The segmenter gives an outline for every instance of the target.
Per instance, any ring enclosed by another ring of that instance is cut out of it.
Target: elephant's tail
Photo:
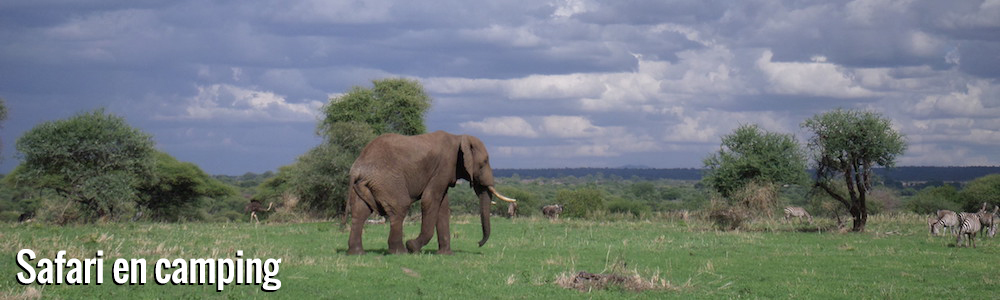
[[[342,220],[341,227],[346,229],[346,226],[352,213],[352,205],[367,205],[365,203],[372,203],[374,198],[370,189],[368,186],[366,181],[360,178],[351,178],[350,183],[350,188],[348,192],[348,198],[345,204],[345,208]]]

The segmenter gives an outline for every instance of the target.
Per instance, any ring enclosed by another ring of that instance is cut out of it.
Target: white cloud
[[[543,118],[540,126],[542,131],[548,135],[559,138],[575,138],[599,136],[605,134],[605,129],[594,125],[586,118],[578,116],[548,116]]]
[[[207,86],[199,86],[197,95],[189,99],[183,113],[179,116],[173,117],[167,116],[166,119],[188,119],[230,121],[280,122],[315,122],[322,102],[316,101],[306,101],[302,103],[290,103],[282,96],[271,92],[255,90],[226,84],[215,84]]]
[[[572,17],[577,14],[584,13],[588,11],[588,4],[583,0],[560,0],[555,4],[553,4],[556,8],[551,17],[558,20],[567,19]]]
[[[980,80],[966,84],[965,91],[954,91],[947,94],[927,95],[919,102],[914,105],[910,110],[920,116],[929,116],[942,114],[954,116],[979,117],[995,117],[1000,116],[1000,100],[997,100],[1000,95],[1000,87],[994,86],[991,82],[984,80]]]
[[[464,129],[473,130],[482,133],[491,135],[533,138],[540,136],[538,134],[526,120],[520,117],[512,116],[504,117],[489,117],[481,121],[476,121],[464,122],[459,125]]]
[[[530,138],[548,141],[558,141],[561,145],[555,146],[551,145],[519,146],[497,145],[495,154],[520,157],[541,156],[560,158],[581,157],[612,157],[630,153],[654,151],[661,149],[660,145],[651,137],[631,132],[627,128],[617,126],[603,127],[595,125],[584,116],[571,116],[551,115],[541,117],[525,118],[508,116],[504,117],[490,117],[480,121],[462,123],[461,127],[481,134]]]
[[[989,28],[993,28],[1000,27],[1000,0],[987,0],[981,2],[980,6],[974,9],[970,12],[949,12],[943,15],[939,21],[945,27],[954,29],[965,28],[978,28],[982,27]]]
[[[779,94],[849,98],[870,97],[878,94],[860,86],[844,69],[832,63],[818,60],[811,62],[772,62],[773,53],[767,49],[756,62],[757,68],[763,72],[770,84],[769,91]]]

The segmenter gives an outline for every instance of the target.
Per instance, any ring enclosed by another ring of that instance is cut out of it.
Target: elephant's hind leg
[[[353,203],[352,208],[352,222],[348,245],[348,255],[355,255],[364,254],[362,242],[362,234],[366,219],[370,216],[373,210],[363,202],[358,201]]]

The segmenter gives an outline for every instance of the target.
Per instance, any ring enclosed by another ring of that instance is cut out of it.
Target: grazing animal
[[[936,236],[940,232],[940,228],[937,217],[933,215],[928,217],[927,223],[929,227],[930,231],[931,234]]]
[[[956,247],[961,246],[962,234],[967,236],[966,248],[970,241],[973,248],[976,248],[975,241],[975,235],[981,228],[981,224],[978,215],[974,213],[969,213],[963,212],[958,214],[959,222],[960,224],[956,242]]]
[[[542,214],[551,219],[558,219],[559,215],[563,210],[563,206],[559,204],[555,204],[557,205],[547,205],[542,208]]]
[[[412,136],[394,134],[384,134],[371,141],[362,151],[351,167],[346,207],[352,221],[347,254],[364,254],[362,237],[365,220],[373,213],[384,216],[389,224],[388,244],[389,254],[419,253],[437,232],[438,254],[451,254],[450,207],[448,189],[455,186],[458,179],[463,179],[469,182],[479,200],[482,239],[478,242],[481,248],[488,240],[491,233],[490,215],[493,196],[508,202],[517,202],[497,192],[486,146],[480,139],[469,135],[455,135],[442,131]],[[419,236],[403,243],[403,224],[412,203],[420,201],[421,218]]]
[[[984,202],[982,208],[976,213],[981,223],[980,233],[979,234],[981,238],[985,233],[990,237],[995,236],[995,228],[996,224],[994,221],[994,217],[997,213],[1000,207],[996,206],[992,212],[987,211],[987,203]]]
[[[250,221],[254,221],[258,224],[260,222],[257,216],[257,212],[266,212],[271,210],[273,202],[269,203],[267,209],[264,209],[262,203],[258,200],[251,200],[245,207],[245,212],[250,212]]]
[[[797,217],[800,223],[803,217],[807,218],[809,223],[812,224],[812,217],[805,209],[801,207],[796,207],[790,206],[784,208],[785,215],[784,219],[789,222],[791,217]]]
[[[934,224],[930,224],[932,234],[939,234],[942,227],[948,227],[952,234],[957,234],[959,227],[959,220],[958,216],[955,212],[948,210],[938,210],[935,215],[936,215],[936,221]]]
[[[510,202],[508,203],[507,214],[508,218],[514,218],[516,215],[518,207],[518,204],[515,202]]]

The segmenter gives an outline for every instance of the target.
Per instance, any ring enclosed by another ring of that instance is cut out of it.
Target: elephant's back
[[[421,156],[426,155],[427,141],[419,136],[408,136],[391,133],[387,133],[379,136],[373,140],[363,149],[351,168],[351,176],[353,177],[372,172],[384,172],[399,167],[406,164],[405,162],[413,160],[414,156]]]

